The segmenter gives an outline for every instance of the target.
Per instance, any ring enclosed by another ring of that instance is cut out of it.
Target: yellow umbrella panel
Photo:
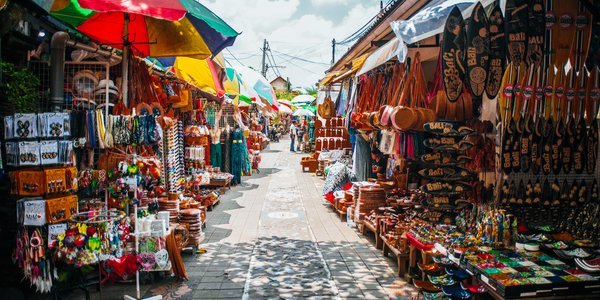
[[[177,77],[208,93],[222,97],[225,93],[217,74],[216,69],[211,60],[209,58],[202,60],[186,57],[177,57],[173,66],[173,68]]]

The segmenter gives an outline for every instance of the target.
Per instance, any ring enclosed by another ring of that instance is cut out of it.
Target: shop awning
[[[339,75],[332,80],[331,83],[333,83],[341,81],[355,74],[362,68],[365,63],[366,59],[374,52],[369,52],[360,56],[352,61],[352,65],[351,69]]]
[[[340,75],[336,77],[332,80],[332,83],[335,83],[343,80],[354,75],[356,71],[355,71],[352,69],[351,69]]]
[[[412,44],[443,32],[444,27],[447,17],[454,6],[458,6],[462,13],[465,19],[470,17],[473,8],[476,3],[480,2],[486,7],[494,2],[494,0],[433,0],[408,20],[398,20],[390,23],[390,25],[396,35],[407,44]]]
[[[327,73],[324,78],[320,81],[320,85],[325,86],[325,85],[329,85],[335,77],[339,75],[342,72],[337,71],[334,71]]]
[[[360,70],[356,74],[357,76],[365,73],[385,63],[390,60],[394,57],[397,57],[400,62],[404,62],[406,58],[408,50],[405,44],[401,38],[395,37],[384,45],[379,48],[366,58],[366,59]]]

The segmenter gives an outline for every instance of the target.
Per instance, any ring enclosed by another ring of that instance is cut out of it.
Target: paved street
[[[206,242],[202,245],[208,250],[202,254],[183,253],[190,281],[180,282],[165,278],[143,286],[143,293],[147,296],[162,294],[165,299],[325,299],[409,299],[414,289],[396,276],[393,259],[382,257],[381,251],[375,249],[372,241],[361,236],[356,230],[346,226],[332,210],[323,204],[321,193],[323,180],[309,173],[301,172],[298,161],[303,154],[289,153],[289,139],[273,144],[263,153],[260,173],[243,179],[243,184],[233,188],[224,195],[220,204],[207,214]],[[134,294],[134,285],[108,286],[104,290],[104,299],[121,298],[123,293]]]

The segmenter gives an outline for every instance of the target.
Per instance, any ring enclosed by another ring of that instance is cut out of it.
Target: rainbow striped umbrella
[[[50,14],[60,20],[68,24],[97,42],[109,45],[122,49],[124,45],[130,45],[134,53],[141,57],[187,56],[202,59],[220,52],[225,48],[233,44],[238,33],[220,18],[204,6],[195,0],[54,0],[50,8]]]

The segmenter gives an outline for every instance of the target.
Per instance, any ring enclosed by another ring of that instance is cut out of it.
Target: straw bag
[[[335,105],[331,98],[330,94],[328,92],[323,103],[318,105],[317,110],[318,113],[320,117],[325,119],[329,119],[336,116],[335,107]]]
[[[422,109],[424,105],[424,99],[425,95],[424,88],[424,77],[422,73],[420,57],[420,53],[417,52],[409,71],[403,87],[399,102],[399,106],[395,108],[392,114],[392,124],[396,129],[404,131],[418,129],[426,121],[428,117]],[[407,61],[407,65],[411,64]]]
[[[431,109],[427,107],[425,100],[427,96],[426,95],[426,85],[425,78],[421,63],[420,54],[418,51],[415,56],[415,61],[413,69],[415,73],[415,82],[412,97],[413,95],[413,102],[416,103],[416,109],[418,120],[413,128],[415,130],[423,130],[423,125],[426,123],[435,121],[436,119],[435,113]]]
[[[191,93],[190,89],[181,87],[178,92],[179,96],[178,99],[180,100],[174,103],[173,104],[173,108],[183,108],[187,106],[191,103]]]
[[[388,87],[385,104],[380,107],[378,116],[380,121],[379,121],[381,128],[390,128],[392,125],[391,116],[394,110],[392,103],[397,97],[400,92],[402,86],[402,82],[404,75],[404,64],[396,64],[394,68],[391,80]]]
[[[407,61],[408,72],[405,74],[402,85],[402,89],[398,99],[397,105],[392,112],[390,118],[392,122],[393,127],[398,130],[406,130],[414,125],[416,121],[416,115],[413,110],[409,106],[409,93],[411,93],[411,89],[409,87],[411,86],[412,70],[410,66],[410,58],[408,58]]]

